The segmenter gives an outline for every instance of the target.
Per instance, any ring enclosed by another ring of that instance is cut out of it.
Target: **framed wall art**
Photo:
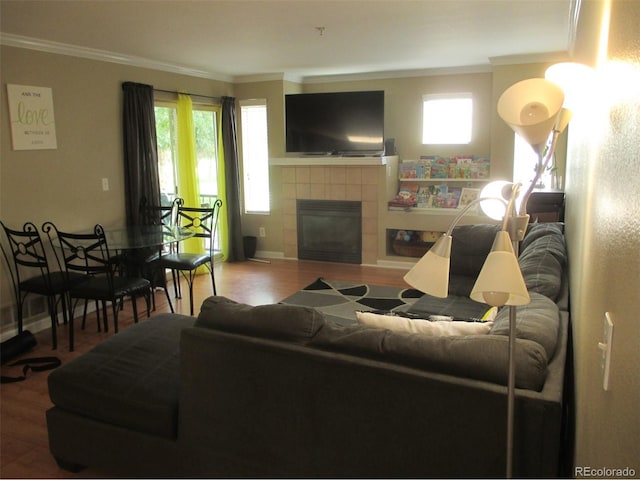
[[[7,84],[7,90],[13,150],[28,150],[57,149],[57,144],[52,89],[45,87],[15,85]]]

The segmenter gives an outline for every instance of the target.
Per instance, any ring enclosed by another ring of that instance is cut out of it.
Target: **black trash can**
[[[257,244],[257,237],[253,236],[243,236],[243,244],[244,254],[246,258],[254,258],[255,256]]]

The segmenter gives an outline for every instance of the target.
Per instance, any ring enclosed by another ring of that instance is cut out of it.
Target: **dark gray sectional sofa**
[[[505,471],[506,392],[508,311],[500,311],[489,334],[453,337],[432,337],[353,325],[339,326],[310,308],[287,305],[247,306],[222,297],[211,297],[204,302],[198,319],[175,314],[162,314],[128,328],[49,375],[49,392],[54,405],[47,413],[51,454],[66,468],[95,467],[110,475],[158,477],[358,477],[362,478],[435,477],[502,477]],[[564,241],[561,224],[532,225],[522,243],[520,262],[533,303],[518,309],[517,370],[514,469],[515,477],[560,477],[566,436],[566,399],[565,386],[569,320]],[[452,252],[451,295],[465,296],[490,247],[495,226],[456,227]],[[413,310],[429,312],[431,299],[422,297]]]

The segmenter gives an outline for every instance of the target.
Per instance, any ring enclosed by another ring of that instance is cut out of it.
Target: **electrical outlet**
[[[105,177],[106,178],[102,178],[102,190],[105,191],[109,191],[109,179]]]
[[[605,312],[603,342],[598,342],[598,347],[602,352],[601,367],[603,382],[603,389],[608,392],[609,389],[610,368],[611,362],[611,357],[613,337],[613,322],[609,312]]]
[[[259,227],[259,236],[262,237],[266,237],[266,232],[265,227]]]

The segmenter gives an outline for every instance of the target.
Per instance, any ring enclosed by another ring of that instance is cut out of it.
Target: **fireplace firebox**
[[[297,224],[298,258],[302,259],[361,264],[362,260],[362,203],[358,201],[315,200],[297,200]]]

